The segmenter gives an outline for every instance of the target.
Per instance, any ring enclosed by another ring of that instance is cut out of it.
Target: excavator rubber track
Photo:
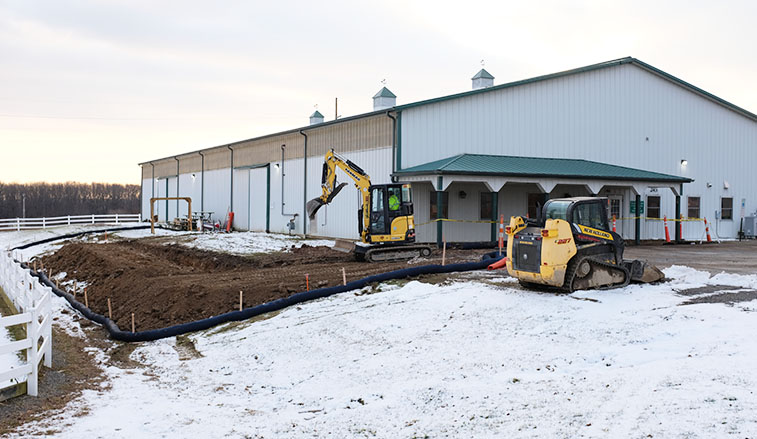
[[[368,248],[363,251],[359,251],[364,247],[355,247],[356,257],[359,260],[364,260],[370,262],[385,262],[409,260],[418,257],[427,257],[431,255],[432,250],[430,246],[424,245],[399,245],[395,246],[385,246]]]
[[[591,257],[577,257],[569,262],[562,290],[567,293],[571,293],[577,290],[592,289],[606,289],[621,288],[627,286],[631,280],[631,274],[625,266],[608,263]]]

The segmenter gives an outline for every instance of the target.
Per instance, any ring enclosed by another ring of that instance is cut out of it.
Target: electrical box
[[[743,227],[744,233],[746,237],[753,238],[757,237],[757,216],[748,216],[744,218],[744,223]]]

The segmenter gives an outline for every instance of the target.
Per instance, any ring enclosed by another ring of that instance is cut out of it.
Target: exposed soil
[[[306,273],[311,289],[342,284],[342,267],[344,267],[348,282],[374,274],[407,267],[411,264],[420,265],[440,263],[441,252],[436,251],[431,257],[405,262],[369,263],[355,261],[352,255],[339,252],[327,247],[311,247],[293,248],[286,252],[241,256],[205,251],[174,244],[165,244],[158,240],[143,239],[122,241],[105,244],[69,243],[53,254],[43,258],[44,266],[54,273],[67,272],[67,278],[88,282],[87,298],[90,309],[100,314],[108,316],[107,299],[111,300],[112,318],[122,330],[131,330],[131,314],[134,313],[136,331],[155,329],[205,318],[239,309],[239,292],[243,291],[243,306],[247,308],[306,290]],[[477,260],[488,250],[447,250],[447,263]],[[84,303],[81,290],[78,299]]]
[[[720,285],[708,285],[708,286],[676,291],[678,294],[692,297],[680,305],[688,305],[704,303],[725,303],[730,305],[741,302],[748,302],[757,299],[757,291],[750,289],[741,287]]]

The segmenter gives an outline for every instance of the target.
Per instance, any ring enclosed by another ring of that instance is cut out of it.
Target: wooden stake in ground
[[[109,298],[107,298],[108,312],[108,316],[112,321],[112,314],[111,299]]]
[[[443,244],[442,262],[442,266],[444,266],[446,261],[446,239]]]
[[[305,274],[306,282],[306,290],[309,291],[309,274]]]
[[[33,269],[36,273],[37,269],[37,260],[35,259],[33,263]]]
[[[85,286],[84,291],[85,307],[90,308],[88,307],[88,303],[87,290]]]
[[[131,332],[134,333],[135,331],[135,319],[133,311],[131,314]]]
[[[239,293],[239,311],[242,311],[243,309],[243,291],[240,290]]]
[[[73,296],[76,297],[76,290],[77,284],[78,283],[74,282],[73,287]]]
[[[344,285],[346,285],[346,274],[345,269],[346,268],[342,267],[343,284]]]
[[[55,284],[57,289],[59,289],[59,281],[56,277]]]

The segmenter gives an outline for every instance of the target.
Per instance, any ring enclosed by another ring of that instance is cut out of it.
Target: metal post
[[[22,218],[26,218],[25,213],[25,203],[26,195],[24,194],[22,194]]]
[[[496,222],[498,218],[499,214],[498,209],[498,192],[492,192],[492,214],[491,219],[493,222],[491,225],[491,241],[493,242],[497,240],[497,226]]]
[[[675,242],[679,242],[682,240],[680,223],[681,219],[681,199],[680,195],[675,196],[676,202],[676,209],[675,216],[678,222],[675,226]]]
[[[443,244],[443,222],[440,220],[444,217],[442,216],[443,188],[443,177],[439,175],[438,179],[436,196],[437,212],[437,244],[438,248],[442,248]]]
[[[635,212],[635,245],[640,245],[640,231],[641,223],[640,219],[641,213],[641,197],[638,193],[635,197],[636,201]]]

